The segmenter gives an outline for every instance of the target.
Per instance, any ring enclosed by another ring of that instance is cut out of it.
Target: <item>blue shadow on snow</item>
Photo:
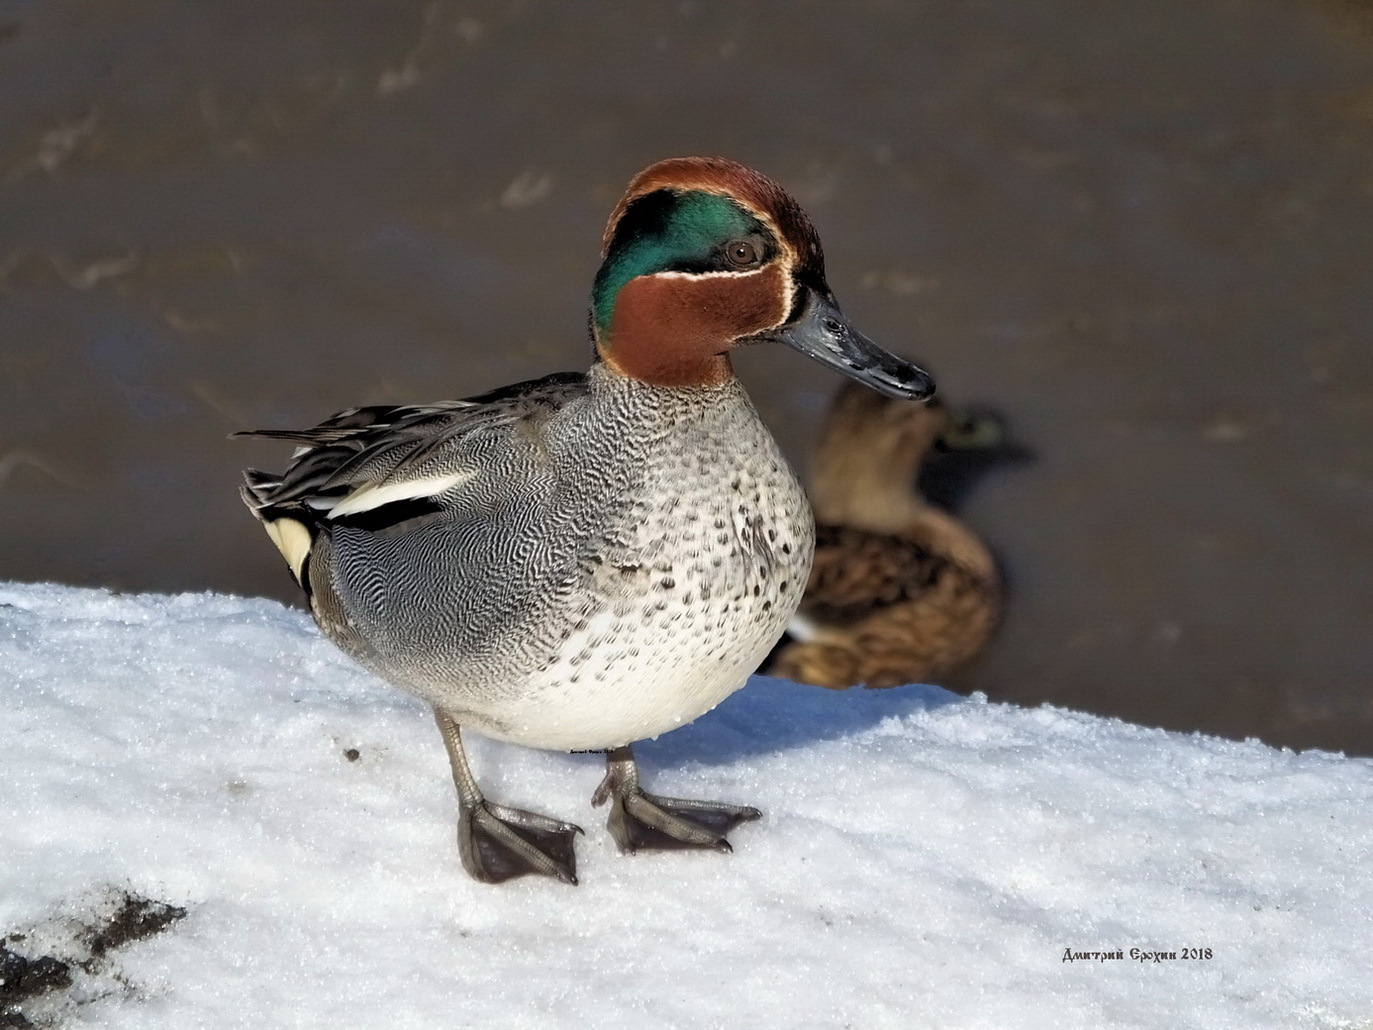
[[[697,762],[709,765],[726,764],[748,756],[783,752],[819,741],[839,738],[868,729],[886,719],[963,702],[964,698],[937,686],[915,685],[878,690],[856,689],[837,691],[754,675],[747,685],[702,717],[653,741],[638,743],[635,752],[655,765],[666,766]]]

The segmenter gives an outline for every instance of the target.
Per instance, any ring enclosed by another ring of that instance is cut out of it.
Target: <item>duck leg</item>
[[[446,746],[459,799],[458,843],[463,866],[474,879],[486,883],[497,883],[527,874],[552,876],[566,883],[576,885],[574,836],[583,832],[577,825],[527,811],[493,804],[485,800],[468,765],[461,740],[459,724],[436,707],[435,716]]]
[[[630,853],[643,849],[661,850],[699,848],[728,852],[732,849],[725,835],[742,822],[759,819],[762,813],[755,808],[716,802],[661,797],[644,792],[640,787],[637,765],[630,746],[626,745],[607,752],[607,773],[591,799],[595,807],[611,801],[608,826],[621,851]]]

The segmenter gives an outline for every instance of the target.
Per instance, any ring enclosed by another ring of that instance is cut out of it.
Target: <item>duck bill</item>
[[[760,337],[784,343],[805,355],[887,396],[900,399],[923,400],[933,396],[935,389],[933,380],[925,371],[883,349],[852,327],[835,302],[810,288],[806,288],[805,306],[798,318]]]

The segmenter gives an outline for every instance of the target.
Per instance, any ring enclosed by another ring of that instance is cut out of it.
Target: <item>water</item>
[[[225,440],[234,429],[310,424],[344,405],[452,397],[587,362],[585,304],[604,218],[631,173],[668,154],[721,152],[783,180],[812,212],[827,246],[832,286],[864,332],[933,369],[947,398],[998,409],[1038,460],[985,479],[966,511],[1003,557],[1014,587],[1007,625],[985,662],[957,685],[1025,703],[1049,701],[1159,725],[1373,754],[1373,356],[1373,37],[1358,5],[1274,0],[1160,0],[1148,5],[964,2],[813,4],[191,4],[7,2],[0,13],[0,577],[159,590],[223,590],[294,597],[281,561],[234,495],[241,466],[281,467],[283,447]],[[788,452],[802,462],[834,378],[788,351],[744,353],[740,372]]]

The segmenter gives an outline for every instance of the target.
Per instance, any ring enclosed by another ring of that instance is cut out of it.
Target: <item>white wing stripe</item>
[[[385,483],[381,485],[365,485],[355,490],[333,505],[328,514],[331,519],[368,511],[395,502],[434,496],[470,480],[474,474],[471,470],[462,470],[446,475]]]

